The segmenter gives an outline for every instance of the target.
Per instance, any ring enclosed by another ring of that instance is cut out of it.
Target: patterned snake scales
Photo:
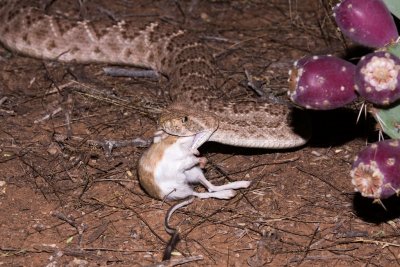
[[[193,34],[161,21],[156,21],[146,24],[142,22],[129,23],[124,21],[114,23],[103,21],[74,21],[61,16],[49,16],[41,9],[24,5],[27,1],[0,0],[0,42],[9,49],[32,57],[66,62],[93,63],[97,62],[124,65],[133,65],[151,68],[169,77],[168,89],[172,103],[161,113],[160,126],[169,134],[180,135],[201,131],[205,128],[212,133],[207,136],[208,140],[236,146],[268,148],[287,148],[303,145],[309,138],[310,126],[307,118],[285,105],[279,104],[248,102],[231,103],[221,99],[221,93],[216,87],[216,66],[210,50]]]

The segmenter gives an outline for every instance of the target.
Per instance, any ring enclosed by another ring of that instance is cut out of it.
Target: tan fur
[[[139,181],[144,190],[151,196],[158,199],[162,199],[161,191],[155,180],[155,174],[154,172],[158,163],[160,162],[163,157],[164,153],[163,152],[171,145],[176,142],[178,137],[172,136],[166,138],[161,142],[156,143],[152,144],[148,150],[144,152],[139,162],[138,167],[138,171]]]

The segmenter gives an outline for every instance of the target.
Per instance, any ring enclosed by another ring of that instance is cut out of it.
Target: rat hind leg
[[[194,196],[201,198],[210,198],[225,199],[229,199],[235,196],[236,194],[237,193],[233,190],[220,190],[222,191],[212,192],[206,192],[202,193],[194,192],[193,195]]]
[[[203,173],[200,168],[193,168],[189,170],[184,172],[185,175],[187,180],[192,183],[200,183],[207,188],[209,192],[214,192],[226,190],[245,188],[246,188],[252,183],[249,181],[237,181],[218,186],[214,185],[206,179]]]
[[[168,192],[165,196],[164,198],[169,200],[178,199],[183,199],[192,196],[198,197],[203,199],[208,198],[229,199],[235,196],[236,192],[235,191],[230,189],[226,190],[219,190],[215,192],[204,192],[200,193],[195,191],[194,190],[190,184],[185,183],[183,184],[175,184],[172,188],[170,185]]]

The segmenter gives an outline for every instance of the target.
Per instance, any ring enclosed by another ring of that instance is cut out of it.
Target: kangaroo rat
[[[151,146],[142,156],[139,162],[138,169],[139,180],[141,185],[149,195],[160,200],[165,199],[181,199],[189,197],[189,199],[176,204],[169,209],[165,217],[164,225],[166,230],[171,236],[163,255],[163,260],[170,259],[172,251],[179,240],[179,234],[177,230],[169,226],[169,219],[176,210],[191,203],[195,197],[204,198],[211,198],[228,199],[233,197],[236,193],[233,189],[245,188],[250,185],[250,181],[238,181],[219,186],[215,186],[206,179],[201,169],[206,163],[205,157],[196,157],[199,153],[197,149],[202,143],[196,135],[180,137],[168,135],[159,131],[155,136],[154,142]],[[193,190],[192,183],[200,183],[207,188],[209,192],[200,193]]]
[[[199,153],[196,147],[192,147],[196,139],[196,135],[181,137],[167,135],[160,137],[156,136],[155,141],[151,146],[142,156],[139,162],[138,171],[140,184],[149,195],[160,200],[167,199],[182,199],[191,196],[202,198],[207,198],[230,199],[237,193],[232,189],[246,188],[250,185],[250,181],[238,181],[219,186],[215,186],[206,179],[200,167],[205,165],[206,161],[205,157],[196,157]],[[193,190],[193,183],[200,183],[207,188],[209,192],[200,193]]]

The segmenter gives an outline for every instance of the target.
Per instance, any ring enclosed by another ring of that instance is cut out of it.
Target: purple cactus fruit
[[[322,56],[315,56],[303,58],[294,63],[294,67],[289,72],[289,88],[288,95],[293,102],[308,109],[325,110],[334,109],[345,105],[353,101],[357,96],[354,90],[354,85],[355,65],[342,59],[327,55]]]
[[[377,47],[382,47],[396,40],[399,36],[392,16],[382,0],[344,0],[334,7],[334,16],[337,24],[343,33],[345,35],[354,41],[365,46],[379,48]]]
[[[369,54],[361,58],[356,68],[356,73],[355,77],[356,89],[360,95],[370,102],[377,105],[387,105],[394,102],[400,98],[400,59],[397,57],[387,52],[380,51]]]
[[[392,139],[375,143],[360,151],[353,164],[351,172],[352,183],[355,187],[356,191],[358,191],[365,197],[377,199],[385,199],[399,192],[400,186],[400,140]]]

